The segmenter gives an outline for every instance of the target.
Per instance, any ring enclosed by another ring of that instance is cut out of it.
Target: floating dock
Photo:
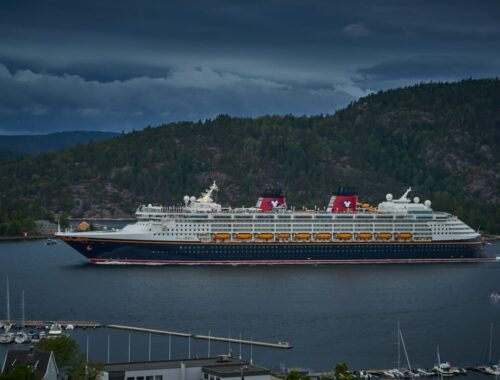
[[[148,333],[164,335],[168,335],[184,337],[190,337],[195,339],[210,340],[230,343],[250,345],[267,347],[281,349],[290,349],[293,347],[287,342],[281,342],[275,343],[269,342],[257,341],[245,339],[239,339],[207,335],[203,335],[179,332],[138,327],[121,325],[107,325],[104,327],[126,330],[130,331]]]
[[[60,320],[50,320],[45,321],[37,320],[26,320],[24,323],[24,327],[39,328],[43,328],[48,325],[58,324],[64,327],[68,325],[72,325],[76,328],[97,328],[104,327],[100,322],[90,321],[82,321]],[[0,320],[0,324],[6,324],[21,325],[23,322],[21,320]]]

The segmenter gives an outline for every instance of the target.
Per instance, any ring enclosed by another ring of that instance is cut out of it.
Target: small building
[[[79,232],[84,232],[89,231],[90,226],[87,222],[83,221],[76,226],[76,230]]]
[[[54,356],[52,352],[49,353],[44,351],[39,350],[31,346],[29,350],[9,349],[5,357],[2,367],[2,372],[7,372],[15,366],[20,364],[28,366],[34,369],[35,375],[37,380],[58,380],[59,371]]]
[[[181,360],[154,361],[110,364],[104,366],[102,380],[238,380],[242,379],[255,380],[271,380],[271,374],[270,370],[251,364],[246,361],[222,355],[216,358],[189,359]]]
[[[47,220],[36,220],[35,223],[35,231],[37,234],[46,235],[52,235],[57,232],[57,224],[51,222]]]

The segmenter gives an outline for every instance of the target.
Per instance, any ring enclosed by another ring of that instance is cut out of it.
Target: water
[[[5,277],[10,276],[11,318],[21,318],[21,291],[25,289],[26,319],[60,319],[89,320],[203,334],[238,337],[269,341],[289,341],[294,347],[291,351],[253,347],[253,362],[272,368],[282,363],[288,367],[304,367],[319,370],[331,369],[338,361],[346,361],[351,368],[387,368],[395,366],[398,319],[402,329],[412,366],[432,367],[436,357],[436,345],[440,345],[441,359],[459,365],[469,365],[485,362],[488,352],[490,322],[495,323],[492,357],[495,362],[500,358],[500,304],[492,303],[488,296],[493,291],[500,291],[500,263],[462,264],[240,267],[98,266],[87,264],[79,254],[61,242],[53,246],[46,246],[44,241],[0,242],[0,317],[5,315]],[[90,359],[107,362],[107,335],[111,340],[111,362],[128,361],[128,332],[116,330],[76,330],[73,335],[85,352],[88,335]],[[148,360],[148,334],[133,333],[131,337],[131,360]],[[152,360],[168,359],[168,336],[152,336]],[[173,337],[171,358],[184,358],[188,356],[188,339]],[[191,356],[206,356],[208,348],[207,341],[191,340]],[[211,354],[228,352],[228,345],[212,342]],[[489,253],[500,255],[500,243],[487,246]],[[250,346],[242,346],[242,357],[250,359]],[[231,344],[232,353],[239,356],[239,345]],[[0,346],[0,363],[7,347]]]

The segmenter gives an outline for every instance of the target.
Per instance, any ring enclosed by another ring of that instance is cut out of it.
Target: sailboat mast
[[[412,372],[411,366],[408,355],[404,341],[404,339],[401,330],[399,330],[399,333],[402,345],[403,345],[403,349],[406,357],[408,368],[411,374],[412,374],[411,376],[413,377],[413,373]]]
[[[398,357],[397,358],[397,367],[398,371],[401,367],[400,366],[401,357],[400,340],[400,322],[398,319],[397,328],[397,353]]]
[[[9,282],[9,278],[7,275],[7,286],[6,290],[7,294],[6,293],[7,313],[7,320],[9,324],[11,319],[10,316],[10,297]]]
[[[24,290],[22,290],[22,319],[21,323],[22,331],[24,331],[25,323],[25,305]]]
[[[492,349],[492,345],[493,327],[493,323],[491,323],[490,326],[490,333],[489,346],[488,363],[489,364],[491,364]]]

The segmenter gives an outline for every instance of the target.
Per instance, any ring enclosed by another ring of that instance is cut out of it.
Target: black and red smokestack
[[[355,212],[358,198],[355,189],[351,187],[340,187],[333,194],[328,205],[327,211],[330,212],[340,213],[347,212]]]
[[[271,211],[276,208],[286,207],[286,200],[281,189],[268,189],[261,193],[257,201],[256,207],[263,211]]]

